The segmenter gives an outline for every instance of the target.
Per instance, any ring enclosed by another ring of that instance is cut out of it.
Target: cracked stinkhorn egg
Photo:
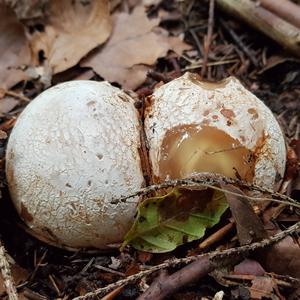
[[[138,190],[145,184],[142,167],[150,163],[151,174],[146,174],[155,182],[188,177],[200,172],[206,172],[222,174],[228,177],[242,179],[255,184],[275,190],[278,182],[284,174],[286,154],[284,139],[281,129],[271,111],[255,96],[243,87],[237,79],[231,77],[219,83],[211,83],[200,81],[195,74],[187,74],[158,88],[150,98],[145,111],[144,129],[148,154],[143,149],[140,139],[142,135],[138,113],[134,106],[134,100],[119,89],[106,82],[80,81],[67,82],[48,89],[29,104],[19,117],[9,139],[6,156],[6,167],[7,179],[11,197],[19,214],[34,235],[51,244],[67,248],[94,248],[106,249],[122,241],[133,222],[138,197],[126,202],[112,203],[113,199],[130,194]]]
[[[135,212],[137,199],[128,203],[110,204],[111,199],[132,193],[140,188],[144,183],[139,153],[140,141],[140,129],[138,115],[132,99],[119,89],[106,82],[80,81],[72,81],[55,86],[44,92],[29,104],[19,117],[8,142],[6,158],[7,162],[6,169],[9,188],[12,199],[17,210],[23,220],[37,237],[53,245],[71,248],[92,247],[104,249],[115,243],[119,243],[131,226]]]
[[[212,83],[200,81],[195,74],[188,73],[158,88],[149,99],[150,104],[146,110],[145,119],[145,132],[147,137],[149,149],[149,158],[152,169],[153,180],[157,182],[173,179],[189,177],[196,173],[203,172],[217,173],[228,177],[241,179],[271,189],[276,189],[276,184],[284,174],[286,158],[286,152],[284,139],[281,129],[274,116],[267,106],[253,94],[244,88],[236,78],[230,77],[218,83]]]

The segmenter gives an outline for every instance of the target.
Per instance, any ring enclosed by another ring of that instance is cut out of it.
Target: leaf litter
[[[170,252],[178,246],[203,237],[206,229],[218,223],[221,216],[228,207],[224,193],[207,189],[201,191],[184,188],[176,188],[165,196],[150,198],[144,201],[137,207],[137,216],[134,224],[125,237],[123,248],[127,243],[139,250],[156,253]]]
[[[36,10],[21,9],[25,1],[14,2],[17,7],[18,16],[26,21],[22,24],[12,11],[0,3],[0,88],[9,89],[13,88],[15,93],[20,93],[31,99],[45,87],[41,77],[50,69],[48,82],[50,86],[52,74],[62,72],[70,72],[75,68],[78,72],[78,78],[86,78],[83,74],[89,66],[104,79],[120,84],[124,88],[137,89],[142,84],[151,89],[156,85],[163,76],[150,77],[146,74],[153,67],[158,74],[164,75],[171,71],[179,73],[189,67],[201,72],[203,49],[202,45],[207,27],[207,2],[201,3],[194,2],[186,6],[180,3],[182,15],[171,20],[162,16],[173,12],[176,4],[152,0],[133,5],[133,11],[128,10],[120,0],[113,4],[115,12],[110,16],[107,1],[41,1],[48,9]],[[123,275],[135,265],[137,272],[154,264],[157,255],[163,260],[162,254],[155,254],[149,256],[149,252],[143,252],[148,259],[144,262],[136,260],[136,251],[125,249],[121,255],[113,254],[109,255],[95,254],[91,260],[89,254],[81,253],[72,254],[48,247],[25,234],[18,226],[12,209],[4,198],[0,203],[0,236],[11,255],[17,258],[17,270],[27,269],[23,275],[12,273],[16,284],[22,283],[30,272],[33,280],[20,289],[19,297],[39,299],[65,297],[74,297],[123,278],[109,272],[111,264],[116,260],[122,262],[115,268]],[[240,23],[233,20],[223,20],[224,16],[220,14],[223,26],[216,22],[207,67],[207,78],[220,79],[230,75],[238,75],[245,85],[265,101],[273,111],[282,114],[287,124],[287,138],[292,138],[298,143],[299,133],[298,122],[292,124],[290,117],[300,112],[297,102],[300,87],[297,75],[294,71],[298,62],[290,56],[275,66],[270,65],[271,59],[282,55],[278,49],[261,40],[257,35],[247,31]],[[258,261],[267,271],[285,274],[299,278],[299,238],[295,236],[287,238],[273,247],[266,249],[265,253],[255,252],[253,263],[243,266],[246,273],[258,267]],[[255,226],[268,210],[261,210],[258,216],[249,211],[251,205],[247,205],[233,197],[226,194],[237,228],[237,237],[233,233],[212,247],[236,247],[238,243],[245,244],[262,238],[268,230],[267,224]],[[3,174],[3,155],[5,148],[5,139],[25,103],[17,101],[15,97],[0,97],[1,123],[1,165]],[[281,296],[275,282],[265,275],[254,274],[247,288],[253,298],[268,297],[275,299]],[[193,209],[199,209],[199,205],[193,203],[194,208],[186,207],[183,214],[178,212],[181,220],[176,220],[175,232],[178,231],[178,224],[184,222],[188,228],[191,237],[195,232],[199,239],[205,229],[192,226],[188,220]],[[279,217],[285,215],[285,224],[293,222],[293,217],[300,213],[296,209],[286,206],[271,221],[276,224],[276,230],[284,229]],[[126,287],[116,299],[136,299],[149,282],[142,281],[140,285]],[[224,25],[244,35],[242,45],[248,42],[247,53],[227,35]],[[192,242],[166,254],[165,258],[185,257],[187,247],[196,253],[202,249],[194,248]],[[286,194],[298,191],[299,177],[295,176],[289,182]],[[151,203],[153,215],[169,219],[169,211],[159,210],[159,206]],[[184,233],[174,234],[177,240],[170,249],[189,241]],[[225,293],[229,295],[227,288],[209,282],[212,289],[225,289]],[[195,286],[188,287],[198,295],[202,281]],[[34,81],[25,70],[36,69],[36,74]],[[45,247],[50,253],[44,258],[46,262],[38,261],[42,258]],[[90,71],[88,78],[99,80],[99,76]],[[144,201],[161,201],[166,195],[149,199]],[[275,85],[272,80],[274,73],[281,73]],[[177,36],[171,35],[178,31],[172,29],[175,23],[181,34]],[[251,55],[257,59],[254,66],[249,58]],[[7,297],[3,288],[0,292],[0,298]],[[299,156],[295,161],[295,168],[299,168]],[[185,27],[177,26],[184,18]],[[143,243],[138,239],[134,240],[139,247]],[[279,287],[280,292],[285,291],[284,285]],[[207,229],[207,236],[215,230]],[[288,279],[284,276],[284,284],[288,285]],[[143,5],[148,5],[147,14]],[[170,50],[176,54],[167,55]],[[63,12],[63,7],[71,8]],[[162,13],[162,7],[168,12]],[[280,72],[273,70],[280,67]],[[163,28],[160,26],[163,17]],[[270,201],[269,206],[275,206]],[[290,63],[294,67],[289,69]],[[30,1],[33,6],[35,1]]]
[[[28,78],[24,70],[31,62],[30,50],[28,42],[25,35],[25,31],[21,23],[17,18],[13,11],[8,8],[4,4],[0,2],[0,72],[0,88],[10,88],[19,82]]]
[[[94,53],[82,61],[80,66],[92,67],[97,74],[109,81],[119,83],[124,89],[135,89],[145,81],[148,70],[150,70],[150,66],[154,65],[158,58],[165,56],[170,49],[180,55],[185,50],[190,49],[190,46],[185,43],[178,37],[169,37],[165,30],[156,28],[161,20],[158,17],[149,19],[143,6],[137,6],[131,14],[123,12],[118,12],[113,15],[113,32],[108,42]]]
[[[110,35],[112,29],[110,16],[109,1],[104,0],[81,2],[82,1],[54,0],[49,2],[47,10],[47,15],[45,20],[38,20],[28,26],[28,38],[29,38],[33,61],[35,66],[44,63],[48,64],[54,74],[67,70],[75,65],[87,54],[96,47],[104,43]]]

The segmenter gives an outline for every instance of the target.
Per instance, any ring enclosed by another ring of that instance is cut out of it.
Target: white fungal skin
[[[110,200],[133,192],[143,187],[144,181],[138,149],[140,145],[140,129],[138,115],[131,98],[123,92],[106,82],[80,81],[73,81],[58,85],[45,91],[29,104],[19,117],[9,139],[6,158],[7,162],[6,169],[10,193],[16,209],[25,222],[41,239],[60,247],[108,249],[113,244],[120,243],[132,224],[138,198],[134,199],[130,202],[111,205]]]
[[[154,176],[159,176],[159,162],[161,158],[162,143],[167,131],[179,125],[195,125],[200,129],[207,125],[223,131],[233,138],[238,140],[244,147],[252,151],[257,150],[258,144],[263,141],[259,151],[255,166],[253,183],[267,188],[276,189],[275,184],[279,177],[284,175],[286,159],[286,151],[284,139],[281,129],[272,113],[266,105],[254,95],[243,87],[243,86],[236,78],[230,77],[219,84],[207,84],[198,80],[192,73],[186,73],[185,75],[158,88],[150,98],[151,103],[146,111],[145,130],[149,146],[149,156]],[[228,114],[230,114],[230,127],[228,123]]]

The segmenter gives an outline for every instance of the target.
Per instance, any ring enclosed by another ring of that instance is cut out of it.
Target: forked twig
[[[92,299],[98,296],[102,296],[121,286],[136,282],[144,277],[154,273],[154,272],[172,267],[178,266],[183,264],[187,264],[200,259],[208,256],[210,260],[215,260],[223,258],[230,257],[238,255],[246,255],[250,252],[269,246],[281,240],[290,234],[300,231],[300,221],[292,226],[285,230],[271,237],[258,242],[253,243],[248,245],[232,248],[225,250],[218,251],[218,250],[207,253],[189,257],[176,259],[167,260],[163,263],[152,267],[148,269],[135,274],[111,284],[107,285],[107,286],[88,293],[84,295],[73,298],[73,300],[83,300]]]
[[[232,184],[250,191],[254,191],[266,194],[276,199],[261,197],[255,197],[246,195],[242,195],[249,200],[260,201],[270,201],[282,203],[300,208],[300,204],[295,200],[287,196],[263,187],[247,183],[247,182],[236,179],[228,178],[224,176],[210,173],[199,173],[197,174],[193,174],[193,177],[184,179],[179,179],[167,181],[160,184],[148,186],[137,191],[127,196],[126,196],[111,200],[111,204],[117,204],[122,202],[126,202],[130,199],[139,196],[144,197],[150,194],[150,193],[160,191],[168,188],[172,188],[180,186],[185,187],[183,186],[197,187],[201,186],[203,187],[207,187],[222,191],[226,193],[235,194],[230,191],[219,188],[214,185],[227,184]]]

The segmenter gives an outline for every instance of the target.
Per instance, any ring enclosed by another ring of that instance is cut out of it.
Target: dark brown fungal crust
[[[33,221],[33,217],[28,211],[26,207],[27,206],[23,206],[25,205],[21,202],[21,209],[20,214],[21,220],[22,218],[25,222],[26,223],[31,223]]]

